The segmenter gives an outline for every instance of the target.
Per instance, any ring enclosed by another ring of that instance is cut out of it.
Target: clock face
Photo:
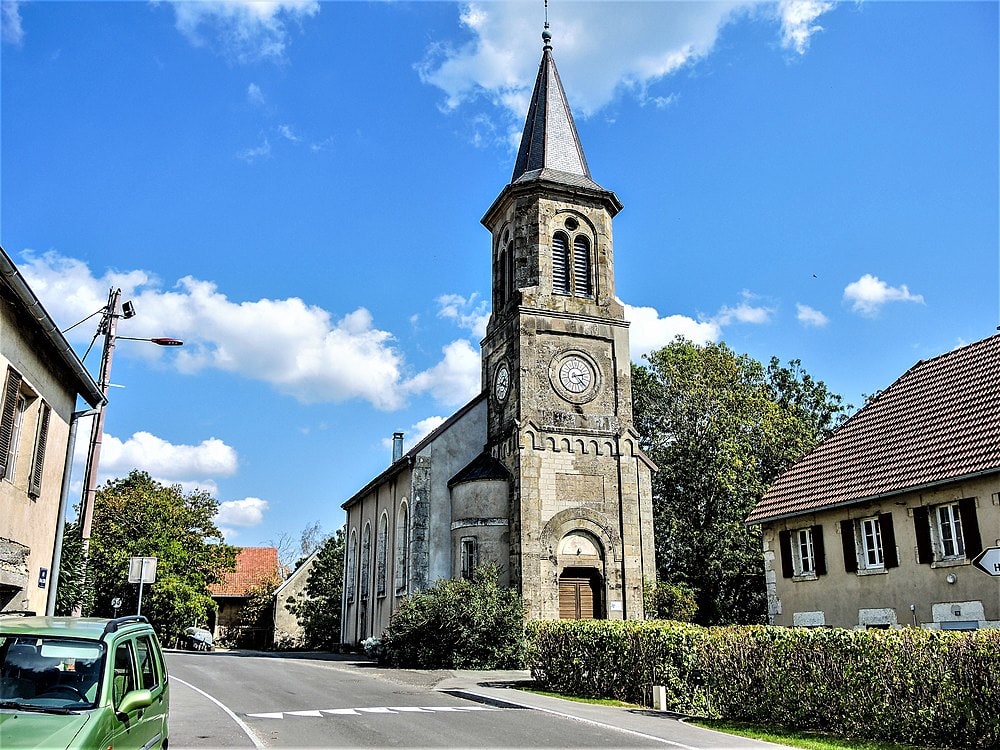
[[[588,389],[593,381],[593,373],[589,363],[578,357],[568,357],[561,365],[559,369],[559,376],[560,382],[565,389],[571,393],[578,394]]]
[[[496,398],[500,401],[505,400],[509,392],[510,386],[510,375],[509,370],[506,364],[501,364],[497,370],[495,376],[494,391]]]

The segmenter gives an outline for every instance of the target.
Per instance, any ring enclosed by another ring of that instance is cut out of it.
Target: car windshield
[[[0,635],[0,703],[3,707],[18,706],[34,709],[85,709],[94,707],[99,698],[99,684],[104,662],[105,648],[103,643],[62,637],[27,635]]]

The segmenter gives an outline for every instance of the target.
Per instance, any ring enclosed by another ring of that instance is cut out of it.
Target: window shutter
[[[568,248],[566,235],[560,232],[553,235],[552,246],[553,288],[554,293],[559,294],[570,294],[567,262]]]
[[[899,566],[899,560],[897,552],[892,517],[891,513],[887,513],[878,515],[883,548],[883,555],[884,567],[887,569]]]
[[[48,404],[43,402],[40,409],[39,422],[33,464],[29,486],[29,496],[34,497],[40,497],[41,489],[49,424],[51,409]]]
[[[7,464],[11,448],[17,402],[17,397],[19,392],[22,379],[19,373],[8,367],[2,407],[0,414],[0,479],[8,475],[8,468]]]
[[[933,550],[930,529],[930,525],[929,512],[927,507],[922,506],[913,509],[913,520],[915,529],[917,552],[917,563],[930,565],[933,561]]]
[[[817,575],[826,575],[827,571],[824,542],[823,537],[823,527],[820,525],[816,525],[811,528],[815,561],[815,568]]]
[[[586,237],[579,236],[574,239],[573,256],[574,289],[576,296],[592,297],[590,243]]]
[[[854,520],[847,519],[840,522],[844,561],[846,572],[851,573],[857,572],[858,568],[858,563],[854,529]]]
[[[959,510],[965,547],[965,554],[968,559],[972,559],[983,551],[983,546],[977,516],[975,498],[964,498],[959,501]]]
[[[794,574],[794,570],[791,543],[791,532],[787,530],[779,531],[779,547],[781,558],[782,577],[786,578],[792,578]]]

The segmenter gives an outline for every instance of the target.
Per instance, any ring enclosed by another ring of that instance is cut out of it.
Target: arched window
[[[346,571],[346,594],[348,602],[353,602],[355,593],[355,583],[357,568],[358,540],[356,529],[352,529],[350,533]]]
[[[371,560],[371,528],[370,524],[366,523],[364,530],[361,551],[361,566],[360,597],[362,601],[367,600],[370,588]]]
[[[573,247],[573,278],[574,294],[577,296],[592,297],[590,241],[584,236],[579,235],[574,238]]]
[[[572,293],[570,285],[568,247],[568,236],[562,232],[557,232],[553,235],[552,246],[552,270],[553,290],[554,294],[568,295]]]
[[[513,294],[514,282],[513,242],[509,228],[504,228],[499,242],[496,267],[497,281],[497,300],[498,306],[507,302]]]
[[[408,506],[404,499],[400,505],[396,518],[395,551],[395,594],[400,595],[406,593],[409,544],[408,523]]]
[[[388,525],[388,517],[384,512],[380,519],[376,541],[376,596],[383,597],[386,593],[387,563]]]

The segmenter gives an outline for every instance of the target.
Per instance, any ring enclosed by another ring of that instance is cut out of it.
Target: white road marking
[[[411,713],[494,711],[503,710],[499,708],[482,705],[474,705],[472,706],[414,706],[368,707],[347,708],[257,713],[246,714],[247,718],[268,719],[283,719],[287,717],[324,717],[324,715],[349,715],[356,716],[364,714],[388,714]]]
[[[220,701],[206,692],[183,680],[171,674],[169,680],[175,681],[188,687],[213,702],[221,709],[241,728],[251,741],[255,748],[264,748],[265,746],[261,740],[257,737],[251,728],[230,709]]]

